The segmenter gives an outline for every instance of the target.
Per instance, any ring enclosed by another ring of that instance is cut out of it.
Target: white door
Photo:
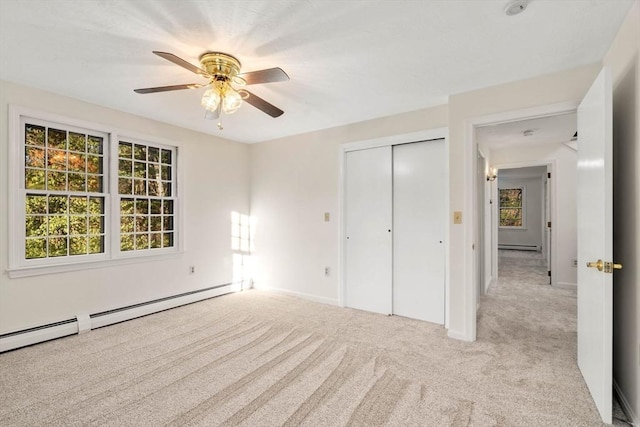
[[[393,242],[393,313],[399,315],[444,325],[445,289],[445,272],[444,243],[446,224],[445,204],[446,177],[445,170],[445,151],[444,140],[435,140],[393,146],[393,221],[394,225]]]
[[[392,155],[391,146],[347,152],[345,163],[345,252],[346,257],[345,274],[345,306],[385,314],[392,314]]]
[[[577,304],[578,312],[578,364],[603,421],[609,424],[612,420],[612,286],[613,282],[611,273],[587,267],[587,262],[612,262],[612,95],[610,71],[605,67],[600,73],[578,108],[578,180],[577,184],[578,270]]]

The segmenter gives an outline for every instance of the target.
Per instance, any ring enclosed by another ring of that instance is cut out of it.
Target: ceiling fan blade
[[[157,51],[153,51],[153,53],[169,61],[186,69],[195,73],[207,77],[211,76],[204,70],[180,58],[175,55],[170,53]]]
[[[263,99],[248,91],[244,89],[240,91],[247,94],[247,98],[243,98],[245,102],[246,102],[258,109],[271,116],[272,117],[276,118],[282,115],[284,111],[276,107]]]
[[[221,113],[221,104],[219,104],[215,112],[208,110],[205,111],[205,119],[210,120],[214,120],[219,118]]]
[[[267,69],[244,73],[238,74],[238,76],[245,80],[247,85],[265,83],[277,82],[286,81],[290,80],[288,75],[279,67]]]
[[[201,88],[207,85],[192,83],[194,84],[186,84],[166,86],[137,89],[133,91],[140,94],[145,94],[152,93],[170,91],[188,89],[194,89]]]

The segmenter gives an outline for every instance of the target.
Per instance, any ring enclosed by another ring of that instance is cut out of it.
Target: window
[[[120,258],[177,252],[179,227],[177,188],[177,147],[163,143],[126,138],[118,138],[116,132],[102,126],[80,123],[73,120],[56,117],[51,120],[44,114],[19,114],[24,110],[12,106],[11,147],[15,161],[11,163],[12,186],[16,196],[12,198],[12,235],[10,272],[51,266],[80,265],[87,262],[104,262]]]
[[[107,175],[104,169],[104,150],[107,135],[85,129],[67,128],[56,124],[33,120],[23,120],[24,150],[24,256],[25,260],[67,257],[76,257],[104,253],[105,241],[105,194],[103,190]]]
[[[499,193],[500,227],[524,228],[524,217],[523,204],[524,188],[500,188]]]
[[[174,219],[175,215],[173,193],[173,184],[175,180],[173,176],[175,155],[172,149],[146,144],[120,141],[118,147],[118,185],[120,217],[120,251],[136,251],[174,247]]]

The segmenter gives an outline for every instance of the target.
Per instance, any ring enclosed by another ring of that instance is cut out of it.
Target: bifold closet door
[[[345,271],[345,306],[385,314],[391,314],[392,294],[392,154],[391,147],[377,148],[347,152],[345,162],[345,239],[346,260]]]
[[[436,140],[393,146],[393,228],[394,232],[393,245],[393,313],[399,315],[444,325],[445,311],[445,265],[444,242],[446,223],[445,211],[446,189],[445,151],[444,140]]]

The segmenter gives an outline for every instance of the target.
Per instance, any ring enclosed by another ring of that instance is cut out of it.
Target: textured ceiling
[[[482,149],[498,150],[502,148],[509,148],[514,146],[546,144],[551,143],[564,143],[569,142],[577,130],[577,117],[576,113],[571,113],[547,117],[525,120],[480,127],[476,128],[476,140]],[[526,130],[533,131],[531,135],[523,135]]]
[[[509,18],[502,12],[507,0],[334,1],[286,0],[131,0],[87,1],[65,0],[0,0],[0,75],[2,79],[39,88],[138,115],[243,142],[256,142],[381,117],[445,103],[448,95],[579,66],[601,60],[631,4],[631,0],[533,0],[525,12]],[[154,50],[171,52],[196,65],[200,54],[208,50],[228,52],[240,58],[244,72],[278,66],[288,73],[292,81],[251,87],[253,92],[286,111],[282,117],[274,119],[247,105],[231,116],[223,117],[224,131],[218,131],[214,121],[204,120],[204,111],[198,103],[204,89],[144,95],[134,94],[133,88],[199,82],[203,79],[150,53]]]

